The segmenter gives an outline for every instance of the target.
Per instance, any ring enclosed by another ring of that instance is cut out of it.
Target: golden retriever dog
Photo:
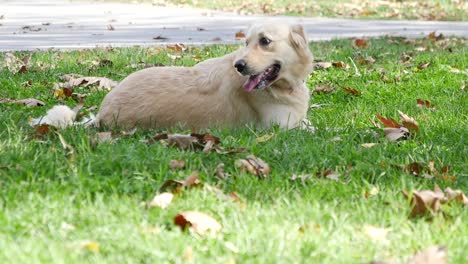
[[[313,60],[303,28],[299,25],[277,24],[261,24],[251,26],[246,35],[246,45],[238,50],[222,57],[206,60],[192,67],[156,67],[140,70],[130,75],[105,96],[97,116],[97,123],[108,126],[154,128],[166,128],[180,125],[194,129],[213,127],[237,127],[250,124],[260,127],[268,127],[274,123],[283,128],[295,128],[306,117],[310,94],[305,82],[313,67]]]

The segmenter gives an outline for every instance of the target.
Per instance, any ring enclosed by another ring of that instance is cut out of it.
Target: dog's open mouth
[[[281,64],[274,64],[270,66],[267,69],[262,72],[258,74],[249,76],[249,78],[246,82],[243,87],[246,92],[250,92],[255,89],[262,89],[269,86],[272,82],[276,80],[279,74],[281,68]]]

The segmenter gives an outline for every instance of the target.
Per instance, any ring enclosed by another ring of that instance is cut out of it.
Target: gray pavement
[[[279,20],[304,24],[310,40],[326,40],[335,38],[391,35],[420,37],[436,31],[445,35],[468,37],[468,22],[441,22],[329,19],[325,18],[242,16],[230,13],[184,8],[163,7],[141,4],[129,4],[87,1],[53,0],[0,0],[0,51],[56,48],[63,49],[88,48],[99,46],[145,46],[172,43],[180,43],[197,45],[204,44],[230,44],[239,42],[235,37],[235,33],[246,29],[248,25],[256,21],[266,22]]]

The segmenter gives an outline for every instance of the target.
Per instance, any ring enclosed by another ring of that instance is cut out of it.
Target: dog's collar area
[[[249,78],[246,82],[243,87],[246,92],[250,92],[255,89],[262,89],[267,87],[277,79],[282,66],[278,63],[274,63],[276,64],[273,64],[267,68],[262,72],[258,74],[249,76]]]

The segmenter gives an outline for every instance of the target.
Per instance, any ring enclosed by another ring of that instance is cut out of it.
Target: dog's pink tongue
[[[246,92],[250,92],[260,83],[261,79],[261,75],[256,75],[258,76],[254,76],[250,77],[244,85],[243,87]]]

